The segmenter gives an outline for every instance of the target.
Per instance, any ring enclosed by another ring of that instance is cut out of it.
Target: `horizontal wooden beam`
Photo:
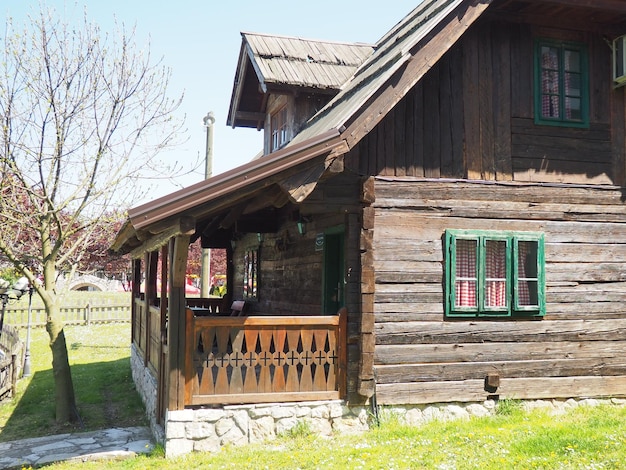
[[[131,258],[140,258],[144,253],[154,251],[160,248],[168,242],[172,238],[181,235],[189,235],[189,236],[195,232],[195,219],[191,217],[182,217],[174,221],[176,222],[159,233],[152,236],[145,240],[143,244],[130,252]]]
[[[553,4],[574,7],[579,7],[618,13],[626,13],[626,2],[623,0],[531,0],[531,3],[540,4],[544,6],[548,4]]]
[[[500,385],[495,393],[501,399],[545,399],[583,397],[624,397],[626,390],[626,376],[605,377],[589,376],[580,376],[576,377],[516,378],[506,378],[500,379]],[[471,380],[403,383],[377,385],[376,392],[378,405],[409,404],[419,404],[453,402],[481,402],[494,394],[484,391],[484,380],[475,379]]]

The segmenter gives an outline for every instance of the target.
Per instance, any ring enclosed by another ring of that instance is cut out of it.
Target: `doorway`
[[[340,308],[344,306],[345,282],[344,253],[344,227],[340,227],[326,232],[324,238],[324,260],[323,283],[323,314],[333,314],[338,312]]]

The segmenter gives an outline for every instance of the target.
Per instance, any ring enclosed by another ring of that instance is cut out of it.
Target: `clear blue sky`
[[[218,174],[247,162],[262,149],[262,134],[253,129],[228,127],[226,123],[234,76],[241,43],[240,31],[264,33],[337,41],[374,43],[416,6],[421,0],[395,0],[389,1],[357,0],[339,1],[335,0],[293,1],[271,0],[262,1],[244,0],[234,1],[220,0],[42,0],[43,4],[54,9],[68,21],[80,21],[85,6],[89,20],[98,23],[103,31],[111,30],[114,18],[128,27],[136,26],[136,40],[141,46],[150,38],[152,57],[163,58],[164,64],[172,69],[171,95],[185,94],[180,114],[185,115],[189,138],[186,144],[165,156],[169,159],[189,162],[205,154],[206,134],[201,120],[209,110],[215,113],[213,175]],[[40,0],[11,0],[1,2],[0,15],[10,15],[16,23],[22,23],[30,13],[39,11]],[[189,176],[178,183],[186,187],[204,178],[203,168],[199,175]],[[153,197],[161,196],[180,188],[165,185]]]

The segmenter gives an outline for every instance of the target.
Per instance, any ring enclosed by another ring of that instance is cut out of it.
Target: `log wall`
[[[624,184],[624,88],[613,90],[610,66],[610,50],[601,34],[596,32],[541,27],[525,23],[511,23],[507,19],[490,16],[471,27],[463,36],[424,77],[355,148],[346,161],[347,167],[366,175],[461,178],[504,181],[549,182],[587,184]],[[533,98],[533,46],[535,38],[548,38],[587,44],[590,64],[590,125],[588,129],[538,125],[534,123]]]
[[[535,398],[599,396],[622,396],[626,394],[626,360],[623,355],[626,345],[626,209],[623,190],[616,187],[567,187],[563,185],[529,185],[433,181],[395,181],[378,178],[376,182],[374,245],[375,291],[374,301],[376,345],[374,363],[377,399],[380,404],[441,402],[482,400],[492,394],[484,390],[485,376],[498,373],[501,384],[495,393],[501,397],[526,399]],[[448,320],[444,318],[442,237],[446,229],[462,229],[538,231],[545,234],[547,312],[544,318],[535,320],[496,319]]]

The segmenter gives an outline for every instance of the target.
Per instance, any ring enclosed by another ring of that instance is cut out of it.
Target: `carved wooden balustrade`
[[[239,317],[195,316],[191,309],[187,309],[187,326],[186,387],[185,404],[190,405],[248,403],[333,399],[345,397],[346,377],[346,329],[347,315],[344,310],[339,315],[319,316],[257,316]]]

